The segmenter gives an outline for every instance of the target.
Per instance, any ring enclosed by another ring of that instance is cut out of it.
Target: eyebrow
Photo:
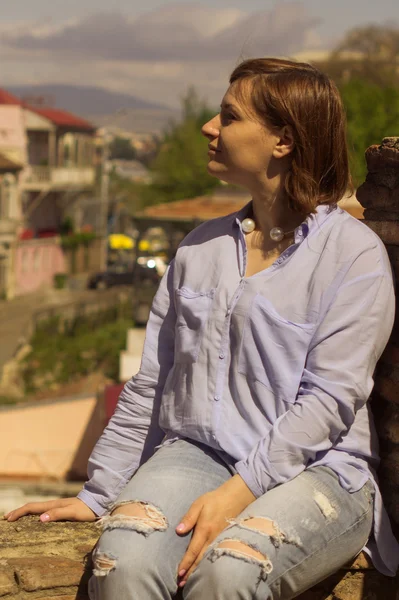
[[[237,111],[238,112],[239,112],[239,108],[234,105],[230,103],[222,103],[220,106],[220,108],[225,109],[232,109]]]

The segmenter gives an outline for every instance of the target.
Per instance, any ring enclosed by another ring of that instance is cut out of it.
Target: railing
[[[29,169],[29,173],[25,180],[25,187],[33,187],[39,185],[52,185],[62,187],[90,186],[94,185],[95,179],[95,169],[92,167],[59,167],[37,166],[31,166]]]
[[[15,220],[7,219],[2,219],[0,216],[0,237],[3,236],[14,236],[16,232],[18,224]]]

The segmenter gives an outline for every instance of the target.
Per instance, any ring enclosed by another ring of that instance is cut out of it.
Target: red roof
[[[241,209],[250,199],[250,195],[242,193],[235,193],[217,192],[212,196],[203,196],[185,200],[181,200],[150,206],[139,212],[135,213],[134,217],[141,218],[146,218],[164,220],[168,220],[189,221],[194,220],[205,221],[214,218],[228,215]]]
[[[185,200],[181,200],[149,206],[133,215],[139,219],[143,219],[185,221],[197,220],[201,221],[224,216],[239,210],[250,200],[250,195],[245,193],[231,192],[222,189],[215,192],[213,196],[204,196]],[[341,201],[340,206],[350,214],[358,219],[363,219],[363,208],[356,199],[354,195]]]
[[[6,156],[4,156],[1,152],[0,154],[0,170],[18,170],[22,168],[22,165],[15,162],[11,160]]]
[[[40,108],[23,103],[20,99],[6,91],[7,90],[0,89],[0,105],[21,105],[33,112],[40,115],[49,120],[56,125],[60,127],[71,128],[89,131],[94,131],[95,127],[91,123],[64,110],[49,108]]]
[[[56,125],[62,127],[70,127],[92,131],[96,128],[92,124],[87,121],[68,112],[63,110],[50,108],[42,108],[32,107],[27,104],[26,108],[46,118],[51,121]]]
[[[0,90],[0,105],[20,105],[22,104],[21,100],[11,94],[5,90],[1,89]]]

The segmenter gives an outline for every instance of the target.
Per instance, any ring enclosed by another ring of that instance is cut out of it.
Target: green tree
[[[158,141],[156,154],[152,161],[147,165],[151,172],[152,182],[148,184],[139,182],[133,182],[122,178],[113,172],[110,179],[110,196],[114,204],[123,204],[131,214],[149,205],[190,198],[208,194],[221,183],[207,173],[207,141],[201,133],[202,125],[215,115],[216,111],[212,111],[198,95],[195,89],[191,87],[182,99],[182,116],[180,121],[171,123]]]
[[[172,122],[165,133],[158,153],[151,165],[151,169],[153,176],[153,183],[146,189],[147,203],[164,202],[194,197],[209,194],[220,182],[207,173],[207,141],[201,133],[201,126],[217,112],[210,110],[204,101],[199,98],[194,88],[190,88],[182,101],[182,118],[180,122]]]
[[[348,123],[348,138],[351,157],[351,168],[356,186],[364,181],[367,171],[364,156],[365,151],[371,144],[379,144],[384,137],[395,134],[399,129],[399,87],[391,86],[381,86],[357,79],[341,85],[340,90],[346,110]]]
[[[399,85],[399,29],[383,26],[371,25],[350,30],[334,49],[328,59],[318,63],[319,67],[326,72],[339,84],[355,79],[360,79],[376,85],[386,86]]]
[[[130,139],[116,136],[109,145],[109,155],[110,159],[115,159],[134,160],[136,157],[136,153],[135,149],[132,145]]]

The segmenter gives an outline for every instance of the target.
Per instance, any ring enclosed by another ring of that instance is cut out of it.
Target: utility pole
[[[101,270],[106,270],[107,265],[108,245],[108,218],[109,196],[109,167],[108,163],[109,151],[108,143],[105,138],[104,143],[104,148],[101,168],[100,191],[100,230],[102,238],[101,255]]]

